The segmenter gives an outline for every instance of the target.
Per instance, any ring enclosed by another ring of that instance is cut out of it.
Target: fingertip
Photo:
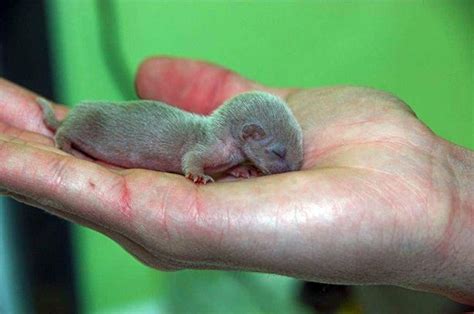
[[[47,136],[51,136],[51,132],[46,127],[43,122],[42,112],[36,100],[39,95],[21,86],[0,77],[0,122],[6,123],[20,130],[39,133]],[[67,112],[67,108],[59,105],[54,105],[57,118],[60,120],[66,116]]]
[[[135,80],[135,89],[137,94],[140,98],[147,99],[151,99],[162,100],[159,91],[156,89],[159,87],[157,83],[160,81],[160,77],[158,69],[163,65],[163,63],[167,62],[167,58],[163,56],[152,56],[146,58],[139,64]]]

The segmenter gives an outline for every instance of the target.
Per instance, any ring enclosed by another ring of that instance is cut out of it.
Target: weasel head
[[[298,170],[301,168],[303,160],[303,137],[301,128],[290,110],[284,101],[274,95],[262,92],[249,92],[237,96],[241,109],[245,109],[247,117],[240,119],[238,130],[238,135],[244,155],[258,168],[265,174],[279,173]]]

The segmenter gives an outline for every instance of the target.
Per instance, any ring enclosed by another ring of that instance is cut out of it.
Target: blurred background
[[[133,85],[134,74],[140,62],[149,56],[162,54],[207,60],[227,67],[251,79],[273,86],[314,87],[341,84],[364,85],[392,92],[409,104],[423,121],[439,135],[457,144],[474,149],[474,1],[305,1],[205,1],[85,0],[2,0],[0,4],[0,75],[59,102],[70,105],[85,99],[123,100],[136,98]],[[307,284],[285,277],[237,272],[187,271],[164,273],[144,267],[108,238],[92,231],[63,221],[10,199],[0,198],[0,313],[315,313],[314,308],[334,303],[338,313],[457,313],[461,307],[438,296],[398,288],[378,287],[337,287]]]

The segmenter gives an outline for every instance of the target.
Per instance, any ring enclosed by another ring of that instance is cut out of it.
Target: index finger
[[[101,166],[95,163],[75,158],[52,147],[39,144],[30,144],[18,139],[0,136],[0,190],[33,199],[43,208],[62,217],[65,212],[85,220],[106,227],[111,230],[141,238],[144,225],[149,223],[150,217],[161,217],[161,208],[173,206],[180,208],[189,206],[191,190],[194,186],[185,179],[176,175],[138,169],[123,171],[114,171]],[[143,206],[143,199],[153,198],[154,203]],[[162,228],[155,228],[155,236],[164,232]],[[169,193],[171,188],[174,193]],[[167,236],[161,236],[162,240]]]

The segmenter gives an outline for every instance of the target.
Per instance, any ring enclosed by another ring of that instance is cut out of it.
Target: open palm
[[[434,135],[403,102],[388,94],[367,88],[337,87],[305,90],[269,88],[247,80],[229,71],[207,63],[167,58],[154,58],[144,62],[138,72],[136,86],[139,97],[160,100],[194,112],[209,113],[226,99],[246,90],[265,90],[285,98],[303,128],[305,159],[302,171],[236,181],[198,186],[178,175],[139,169],[118,169],[74,158],[54,148],[51,134],[43,125],[39,108],[35,104],[33,94],[5,81],[0,81],[0,160],[0,190],[22,201],[43,208],[52,213],[102,232],[119,243],[144,263],[163,270],[187,268],[238,269],[284,274],[304,279],[335,283],[374,284],[393,284],[446,294],[462,302],[473,302],[473,269],[459,269],[464,265],[474,265],[474,253],[465,250],[466,234],[473,236],[474,215],[459,191],[454,165],[460,149]],[[66,109],[57,106],[58,117],[65,116]],[[453,267],[457,270],[455,274],[444,272]]]

